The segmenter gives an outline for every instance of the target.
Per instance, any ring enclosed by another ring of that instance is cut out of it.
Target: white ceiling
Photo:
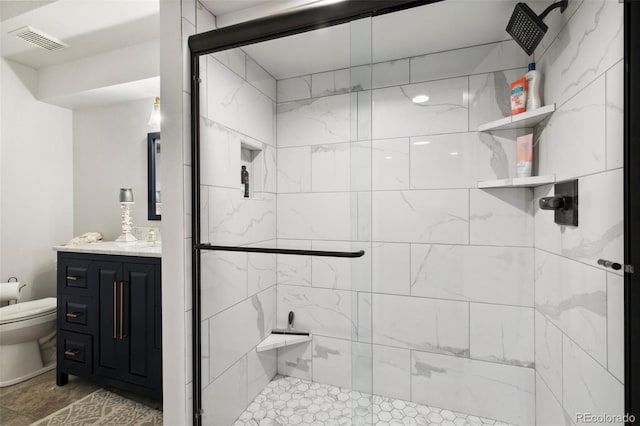
[[[67,62],[159,38],[159,0],[59,0],[52,2],[26,2],[30,3],[45,3],[39,7],[27,9],[25,13],[3,20],[0,37],[0,52],[1,56],[36,69]],[[27,25],[44,32],[70,45],[70,47],[57,51],[45,51],[7,33]]]
[[[510,39],[505,29],[517,0],[447,0],[441,2],[362,20],[248,46],[242,48],[277,79],[355,66],[371,62],[380,62]],[[548,4],[551,0],[533,0],[529,4],[544,3]]]
[[[52,67],[69,63],[79,64],[78,60],[89,58],[94,59],[110,52],[124,52],[125,48],[160,39],[159,0],[26,0],[14,1],[0,0],[0,56],[44,72]],[[91,107],[157,96],[160,92],[160,76],[151,78],[135,79],[116,83],[105,80],[103,86],[88,90],[72,90],[68,93],[45,99],[46,102],[73,109]],[[70,47],[57,51],[45,51],[7,33],[27,25],[46,33],[70,45]],[[121,55],[122,60],[111,65],[123,69],[138,69],[141,65],[127,60],[125,55]],[[105,69],[97,69],[90,75],[104,75]],[[96,60],[95,67],[101,62]]]

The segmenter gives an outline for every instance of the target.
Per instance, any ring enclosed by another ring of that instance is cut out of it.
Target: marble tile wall
[[[331,250],[366,250],[364,258],[340,259],[278,256],[276,323],[284,327],[289,309],[296,313],[295,327],[311,331],[315,338],[306,344],[278,350],[278,373],[396,398],[401,398],[496,418],[518,424],[534,424],[534,388],[534,226],[533,193],[529,190],[480,191],[476,182],[515,175],[515,139],[531,128],[479,134],[477,124],[509,115],[508,82],[523,74],[529,59],[511,42],[500,43],[277,81],[277,200],[276,237],[280,247]],[[411,102],[417,94],[428,94],[429,101],[421,105]],[[457,394],[460,388],[469,389],[463,399]],[[505,411],[503,398],[508,398],[510,408]]]
[[[578,227],[558,226],[553,221],[553,213],[537,208],[538,198],[554,194],[552,185],[539,187],[534,191],[535,310],[536,424],[577,424],[576,413],[622,414],[624,410],[623,275],[603,268],[595,263],[601,258],[623,263],[623,137],[622,133],[623,95],[623,6],[615,0],[570,1],[570,7],[563,15],[554,16],[553,34],[549,34],[535,53],[536,60],[545,77],[544,86],[545,102],[556,102],[556,112],[536,129],[539,174],[556,174],[557,179],[578,179],[580,206]]]
[[[201,241],[225,245],[276,246],[276,188],[278,179],[275,142],[276,80],[239,48],[202,57],[201,63],[202,86],[200,127],[201,131]],[[274,351],[256,352],[255,346],[268,335],[275,326],[277,259],[273,254],[218,252],[203,252],[201,259],[202,361],[203,406],[206,407],[202,423],[210,425],[231,424],[277,372],[277,357]],[[242,149],[252,149],[253,194],[251,198],[242,198],[239,176]]]

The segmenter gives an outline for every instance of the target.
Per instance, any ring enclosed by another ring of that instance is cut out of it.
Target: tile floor
[[[233,426],[266,425],[302,425],[306,426],[343,425],[366,425],[385,426],[389,425],[470,426],[511,426],[502,422],[401,400],[358,392],[333,386],[303,380],[286,376],[276,376],[239,417]]]
[[[103,387],[98,384],[82,378],[70,375],[68,384],[59,388],[55,382],[55,370],[50,371],[21,383],[6,387],[0,389],[0,426],[24,426],[29,425],[82,398]],[[107,388],[124,397],[135,400],[156,409],[161,409],[161,402],[126,392]]]

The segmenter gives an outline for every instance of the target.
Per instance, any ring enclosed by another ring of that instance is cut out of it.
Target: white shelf
[[[491,188],[514,188],[527,187],[531,188],[547,184],[555,183],[555,175],[549,175],[545,176],[535,176],[523,178],[511,178],[478,182],[478,188],[482,189]]]
[[[533,127],[539,123],[555,111],[555,103],[548,105],[536,109],[490,122],[478,125],[478,131],[502,130]]]
[[[271,334],[265,339],[257,345],[256,350],[258,352],[260,352],[277,348],[282,347],[298,344],[312,340],[312,335]]]

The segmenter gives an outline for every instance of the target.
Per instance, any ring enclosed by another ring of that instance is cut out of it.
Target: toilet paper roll
[[[22,291],[22,287],[25,287],[19,281],[13,281],[15,282],[0,283],[0,302],[5,302],[20,299]]]

